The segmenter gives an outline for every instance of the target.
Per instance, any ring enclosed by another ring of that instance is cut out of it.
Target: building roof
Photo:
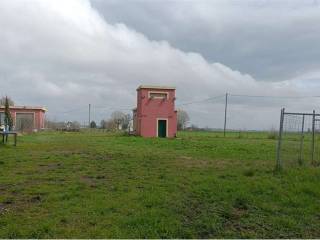
[[[137,90],[142,89],[162,89],[169,90],[173,90],[177,89],[174,87],[166,86],[162,86],[146,85],[140,85],[137,89]]]
[[[19,109],[32,110],[38,110],[47,111],[47,109],[43,107],[33,106],[9,106],[10,109],[15,109],[19,110],[17,109],[21,110]],[[0,109],[4,109],[6,107],[4,106],[0,106]]]

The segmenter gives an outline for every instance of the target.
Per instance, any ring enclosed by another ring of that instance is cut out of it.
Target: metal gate
[[[33,130],[34,128],[34,113],[16,113],[16,123],[15,130],[23,132],[29,132]]]
[[[277,162],[277,169],[280,169],[284,167],[296,166],[309,165],[318,165],[320,158],[320,145],[319,147],[320,139],[320,114],[316,114],[314,110],[312,113],[299,113],[285,112],[285,108],[281,109],[280,122],[277,150],[277,154],[276,158]]]

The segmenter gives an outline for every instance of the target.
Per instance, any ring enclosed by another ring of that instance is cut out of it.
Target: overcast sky
[[[177,87],[177,104],[189,112],[192,122],[199,125],[219,128],[223,126],[224,97],[205,102],[186,105],[181,104],[224,94],[228,92],[232,94],[286,96],[306,96],[319,95],[320,83],[320,6],[316,0],[258,1],[213,1],[181,1],[91,0],[1,0],[0,8],[0,95],[10,95],[18,105],[42,105],[48,108],[48,117],[57,120],[72,120],[87,121],[87,107],[90,102],[93,106],[93,117],[98,123],[103,118],[108,118],[113,109],[127,111],[136,105],[136,89],[139,84],[170,85]],[[267,129],[277,126],[281,106],[293,111],[310,111],[315,108],[319,113],[319,98],[281,99],[230,97],[228,127],[239,129]]]

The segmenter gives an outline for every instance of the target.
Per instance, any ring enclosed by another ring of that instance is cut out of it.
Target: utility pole
[[[91,117],[91,104],[89,104],[89,122],[88,126],[90,129]]]
[[[315,165],[314,157],[315,151],[315,110],[313,110],[312,119],[312,144],[311,155],[311,159],[312,165]]]
[[[227,112],[228,98],[228,93],[226,93],[225,100],[225,108],[224,123],[224,138],[226,135],[226,131],[227,117]]]

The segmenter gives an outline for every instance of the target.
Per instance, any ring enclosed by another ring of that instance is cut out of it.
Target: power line
[[[320,96],[316,95],[312,96],[279,96],[257,95],[237,94],[228,94],[228,97],[232,97],[253,98],[259,98],[288,99],[299,99],[316,98],[320,98]],[[176,105],[177,107],[190,105],[193,104],[207,102],[225,97],[225,94],[221,94],[223,95],[219,95],[207,98],[201,100],[197,100],[188,102],[181,103]],[[113,107],[107,106],[96,106],[92,105],[91,107],[97,109],[112,110],[114,109],[126,111],[124,110],[132,110],[132,106],[111,106]],[[83,106],[83,107],[73,109],[66,111],[61,112],[57,112],[55,113],[65,114],[75,112],[80,110],[84,111],[87,107]]]
[[[208,98],[201,100],[193,101],[179,104],[176,106],[182,106],[189,105],[191,104],[204,102],[220,98],[224,97],[226,95],[222,94],[224,95],[220,95]]]
[[[320,96],[314,95],[316,96],[276,96],[258,95],[254,95],[236,94],[228,94],[229,97],[239,97],[256,98],[272,98],[277,99],[275,98],[286,99],[297,99],[314,98],[320,98]],[[224,95],[220,95],[208,98],[201,100],[193,101],[180,104],[176,105],[179,106],[189,105],[191,104],[204,102],[220,98],[225,97],[225,93]]]
[[[259,95],[253,95],[237,94],[229,94],[229,96],[237,97],[241,97],[258,98],[276,98],[291,99],[295,99],[312,98],[320,98],[320,96],[275,96]]]
[[[111,107],[107,106],[109,107],[97,106],[91,105],[91,108],[97,108],[110,110],[114,109],[125,110],[132,110],[132,106],[131,108],[128,106]],[[82,110],[83,111],[87,109],[88,108],[84,106],[82,107],[81,107],[65,111],[55,111],[55,113],[64,114],[70,113]]]
[[[107,109],[120,109],[120,108],[124,109],[122,108],[127,109],[132,109],[132,107],[130,106],[120,106],[116,107],[104,106],[93,106],[94,108]]]
[[[81,110],[84,110],[86,108],[84,107],[80,107],[82,108],[78,108],[66,111],[62,112],[55,112],[58,113],[64,114],[74,112]]]

